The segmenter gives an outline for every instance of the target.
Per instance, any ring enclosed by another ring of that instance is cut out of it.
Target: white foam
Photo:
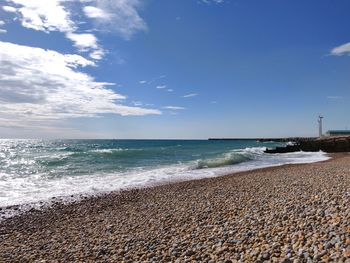
[[[49,178],[44,174],[37,174],[33,176],[24,177],[13,174],[0,174],[0,207],[23,204],[36,203],[40,201],[46,201],[53,197],[62,197],[81,194],[90,195],[118,190],[156,185],[171,182],[214,177],[231,173],[281,165],[285,164],[308,163],[323,161],[330,158],[323,152],[299,152],[280,154],[263,154],[262,148],[247,148],[240,152],[250,152],[255,154],[253,160],[233,165],[222,167],[202,169],[193,169],[193,162],[184,164],[178,164],[165,167],[158,167],[151,169],[136,169],[128,172],[120,173],[103,173],[90,175],[68,176]]]
[[[110,153],[123,151],[127,151],[129,149],[118,148],[115,148],[111,149],[99,149],[91,150],[88,152],[99,153]]]

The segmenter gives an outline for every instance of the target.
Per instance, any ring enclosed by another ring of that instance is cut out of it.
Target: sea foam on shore
[[[0,207],[29,204],[33,205],[43,201],[49,201],[52,197],[67,199],[81,195],[91,195],[119,190],[144,187],[178,181],[206,178],[237,172],[294,163],[308,163],[321,161],[329,159],[325,153],[319,152],[311,153],[301,152],[271,155],[263,153],[267,145],[271,147],[277,144],[272,142],[267,144],[254,141],[217,142],[209,141],[131,141],[97,140],[78,140],[52,141],[30,140],[0,140],[0,147]]]
[[[47,260],[53,261],[134,262],[185,262],[189,261],[208,262],[349,262],[350,258],[350,211],[349,207],[350,197],[350,156],[344,155],[326,162],[268,168],[202,180],[181,182],[136,190],[117,192],[92,197],[65,205],[58,203],[48,209],[32,211],[20,217],[14,217],[0,222],[1,241],[0,252],[0,262]]]

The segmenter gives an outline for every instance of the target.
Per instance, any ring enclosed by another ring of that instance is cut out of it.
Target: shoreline
[[[346,206],[350,201],[350,154],[331,154],[332,159],[310,164],[291,164],[235,173],[218,177],[178,182],[146,188],[102,194],[67,204],[58,203],[46,209],[29,212],[0,222],[0,241],[4,244],[0,249],[0,261],[24,259],[29,261],[43,259],[78,261],[103,261],[107,259],[131,261],[174,261],[178,259],[182,262],[190,259],[200,261],[221,260],[242,261],[270,260],[274,262],[284,259],[307,259],[320,260],[326,258],[344,262],[350,257],[350,225],[346,225],[350,216],[350,209]],[[323,238],[319,230],[336,233],[335,237]]]
[[[34,203],[28,203],[18,204],[6,206],[0,206],[0,222],[16,217],[24,216],[28,213],[35,211],[40,211],[52,208],[54,206],[59,204],[64,205],[76,204],[83,200],[97,198],[112,194],[116,194],[130,191],[146,189],[151,188],[168,185],[176,184],[186,182],[197,181],[209,179],[214,179],[219,177],[234,176],[242,174],[249,173],[255,171],[263,171],[266,169],[272,169],[280,167],[285,167],[297,165],[305,165],[309,164],[316,163],[326,162],[339,157],[347,153],[327,153],[328,158],[330,159],[308,163],[294,163],[286,164],[274,165],[263,167],[254,168],[240,171],[241,170],[224,173],[218,173],[213,176],[188,179],[186,178],[178,178],[170,180],[166,180],[157,182],[150,184],[146,184],[143,186],[129,186],[121,189],[111,190],[113,191],[98,192],[94,194],[89,193],[83,194],[75,194],[63,196],[54,196],[49,199],[45,200],[41,200]]]

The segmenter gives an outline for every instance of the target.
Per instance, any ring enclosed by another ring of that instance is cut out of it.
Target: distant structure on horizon
[[[350,136],[350,130],[330,130],[326,132],[326,136]]]
[[[320,115],[319,115],[318,119],[319,129],[319,137],[322,137],[322,120],[324,117]]]

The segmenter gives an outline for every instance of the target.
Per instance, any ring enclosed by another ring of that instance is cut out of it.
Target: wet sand
[[[350,262],[350,154],[341,154],[326,162],[300,165],[288,165],[279,167],[262,169],[214,178],[183,182],[149,188],[102,195],[66,205],[58,203],[51,208],[42,210],[35,210],[0,222],[0,262],[64,262],[228,262]]]

